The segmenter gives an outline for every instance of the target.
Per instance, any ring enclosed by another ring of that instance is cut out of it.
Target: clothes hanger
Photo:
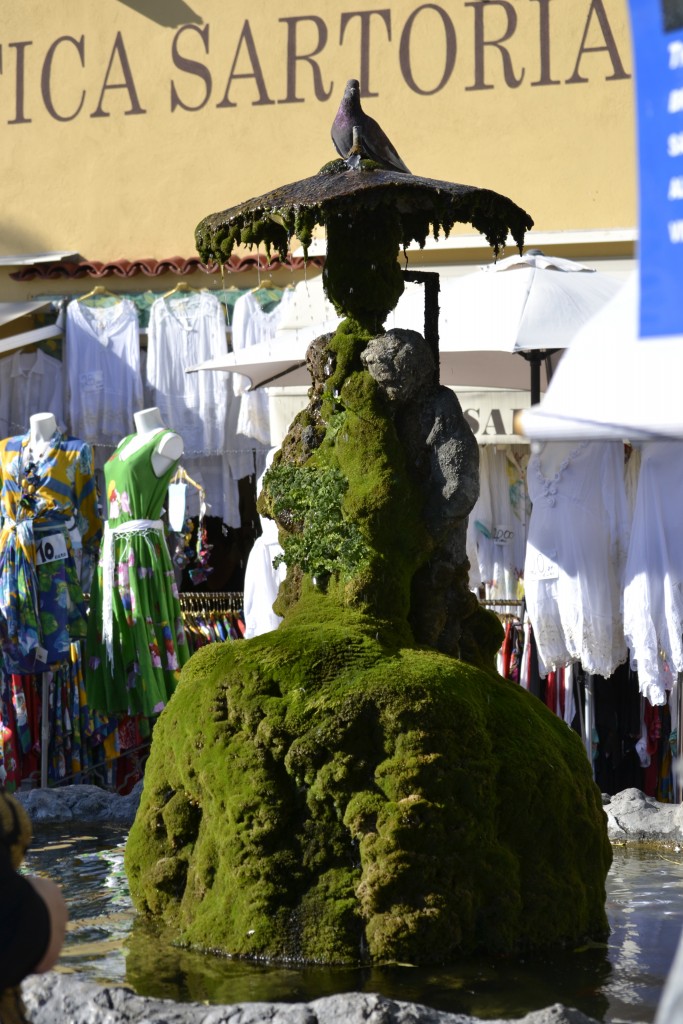
[[[162,298],[165,299],[177,293],[184,292],[188,292],[195,291],[184,281],[180,281],[176,286],[166,293],[162,295]]]
[[[278,290],[271,277],[267,276],[259,281],[259,283],[254,288],[250,289],[251,295],[260,291],[269,291]]]
[[[101,285],[97,285],[84,295],[76,297],[78,302],[82,303],[91,298],[110,297],[114,299],[118,302],[122,301],[120,296]]]
[[[189,476],[184,467],[179,466],[176,470],[170,482],[171,484],[175,483],[184,482],[188,483],[196,489],[202,494],[204,493],[204,488]]]

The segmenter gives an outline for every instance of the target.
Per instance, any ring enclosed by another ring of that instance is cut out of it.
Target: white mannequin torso
[[[38,413],[31,416],[29,422],[29,449],[34,458],[38,457],[43,453],[52,437],[57,429],[57,424],[55,416],[51,413]]]
[[[125,459],[150,439],[151,435],[159,434],[166,430],[159,410],[156,406],[135,412],[134,419],[138,437],[130,440],[119,454],[119,458]],[[162,476],[170,464],[174,463],[183,455],[184,443],[179,434],[170,433],[159,441],[152,455],[152,466],[154,473],[158,476]]]

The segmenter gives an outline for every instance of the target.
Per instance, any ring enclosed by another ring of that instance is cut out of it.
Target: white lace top
[[[652,705],[663,705],[679,671],[683,671],[683,534],[682,521],[683,499],[683,441],[658,441],[643,443],[632,530],[625,573],[624,606],[624,627],[631,653],[631,665],[637,669],[640,689]]]
[[[221,371],[185,372],[187,367],[227,353],[227,341],[224,311],[217,297],[206,291],[190,291],[159,298],[153,303],[150,312],[146,369],[145,399],[149,406],[158,406],[166,426],[182,435],[186,456],[216,454],[224,450],[228,396],[227,374]]]
[[[607,677],[627,658],[621,610],[622,576],[628,541],[629,516],[624,479],[624,452],[622,442],[590,442],[578,444],[551,475],[544,475],[543,456],[551,444],[529,458],[528,487],[532,503],[525,566],[525,591],[529,616],[537,643],[542,673],[571,662],[580,662],[586,672]]]
[[[255,296],[250,292],[245,293],[235,303],[233,312],[232,331],[233,348],[236,352],[267,341],[274,341],[277,329],[293,299],[293,291],[286,290],[277,306],[269,312],[263,309]],[[248,381],[240,375],[234,375],[234,393],[240,396],[239,412],[235,426],[236,433],[245,437],[254,439],[264,445],[270,445],[270,419],[268,395],[267,389],[263,388],[247,391]]]

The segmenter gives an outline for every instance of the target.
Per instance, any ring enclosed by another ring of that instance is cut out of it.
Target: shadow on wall
[[[165,27],[176,27],[182,24],[203,24],[203,18],[194,12],[190,6],[183,0],[118,0],[122,3],[146,17]]]

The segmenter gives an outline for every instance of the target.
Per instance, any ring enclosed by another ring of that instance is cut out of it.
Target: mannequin
[[[29,449],[36,456],[40,455],[50,440],[57,430],[57,423],[54,414],[49,413],[38,413],[31,416],[29,421],[30,425],[29,432],[30,436]]]
[[[0,517],[0,642],[6,670],[19,673],[45,672],[70,660],[70,641],[85,637],[87,630],[87,612],[84,601],[80,569],[93,563],[103,527],[98,513],[92,451],[84,441],[61,434],[53,412],[32,413],[27,433],[0,440]]]
[[[86,656],[86,687],[89,704],[100,712],[150,716],[160,712],[174,691],[180,669],[190,655],[184,632],[176,583],[160,514],[167,499],[168,485],[184,448],[182,437],[165,427],[158,407],[150,407],[134,414],[136,434],[125,436],[104,466],[108,515],[97,574],[93,581]]]
[[[152,435],[160,433],[166,429],[158,407],[152,407],[134,412],[134,420],[138,437],[130,440],[121,454],[121,458],[125,459],[149,440]],[[178,434],[168,432],[159,441],[152,456],[152,466],[156,475],[160,477],[167,470],[169,463],[176,463],[183,454],[184,447],[183,440]]]

